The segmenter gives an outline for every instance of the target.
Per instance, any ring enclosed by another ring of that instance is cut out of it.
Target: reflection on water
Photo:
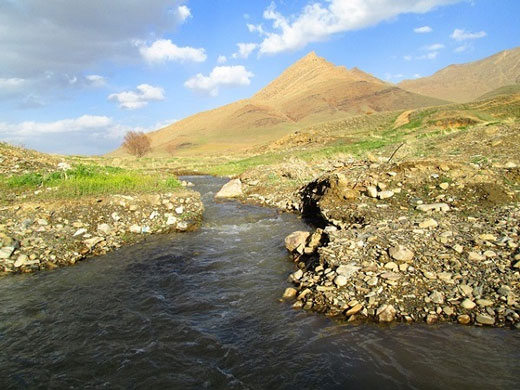
[[[274,210],[243,205],[229,201],[213,202],[213,195],[222,183],[222,179],[189,177],[203,194],[206,206],[205,221],[201,231],[173,236],[151,237],[145,242],[71,267],[32,275],[22,275],[0,279],[0,388],[49,388],[166,389],[181,388],[269,389],[464,388],[515,388],[519,377],[520,339],[515,331],[446,325],[428,326],[399,324],[388,326],[341,324],[320,316],[292,310],[290,304],[279,301],[293,267],[282,245],[284,236],[295,230],[308,228],[296,216],[280,214]]]

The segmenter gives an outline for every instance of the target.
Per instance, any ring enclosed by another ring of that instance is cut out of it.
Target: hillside
[[[276,79],[249,99],[242,100],[208,111],[196,114],[159,130],[149,133],[152,141],[152,155],[172,155],[234,153],[277,139],[300,127],[361,114],[443,104],[442,100],[418,95],[384,82],[356,68],[348,69],[334,65],[312,52],[292,65]],[[123,155],[124,151],[119,149],[111,155]]]
[[[437,72],[431,76],[412,80],[405,80],[398,84],[399,87],[405,90],[419,94],[448,100],[456,102],[467,102],[475,99],[489,92],[501,87],[520,83],[520,47],[500,52],[494,55],[481,60],[469,63],[456,65],[451,65]]]

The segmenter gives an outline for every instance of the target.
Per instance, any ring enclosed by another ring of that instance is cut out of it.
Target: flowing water
[[[517,331],[447,325],[431,326],[398,324],[389,326],[343,324],[315,314],[294,310],[279,298],[287,286],[287,275],[295,269],[282,244],[284,236],[295,230],[309,229],[299,218],[270,209],[243,205],[233,201],[213,202],[213,194],[224,182],[218,178],[190,177],[203,195],[206,208],[203,226],[198,232],[151,238],[143,243],[63,269],[31,275],[21,275],[0,279],[0,388],[192,389],[211,388],[234,389],[367,389],[433,388],[510,389],[519,387],[520,338]]]

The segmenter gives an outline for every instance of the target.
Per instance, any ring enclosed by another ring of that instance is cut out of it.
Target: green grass
[[[123,194],[134,193],[145,193],[176,190],[182,186],[176,178],[157,174],[144,174],[138,171],[125,170],[120,168],[95,166],[91,165],[79,165],[66,172],[55,172],[46,174],[34,173],[0,178],[0,190],[18,193],[29,191],[43,190],[41,194],[51,197],[62,198],[92,195],[99,195],[117,193]],[[51,187],[53,190],[44,190]]]

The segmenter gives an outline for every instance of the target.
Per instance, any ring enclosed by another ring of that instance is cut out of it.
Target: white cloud
[[[23,85],[26,81],[26,80],[19,78],[0,78],[0,88],[5,89],[13,88],[17,88]]]
[[[163,88],[154,86],[147,84],[142,84],[136,87],[136,91],[126,91],[109,95],[108,99],[112,101],[116,101],[119,105],[120,109],[121,108],[132,110],[141,108],[147,105],[149,101],[155,101],[164,100],[164,92]]]
[[[150,63],[161,63],[167,61],[173,61],[184,62],[188,61],[197,62],[204,62],[207,57],[203,48],[179,47],[177,45],[173,44],[171,40],[160,39],[153,42],[151,46],[140,45],[140,53],[145,60]]]
[[[477,39],[487,36],[487,34],[485,31],[473,32],[466,31],[463,29],[455,29],[451,35],[449,36],[453,39],[457,41],[461,41]]]
[[[0,122],[0,135],[5,134],[10,136],[27,137],[35,136],[44,134],[63,133],[81,132],[83,131],[104,128],[112,124],[112,119],[105,116],[100,116],[84,115],[77,118],[60,120],[52,122],[44,122],[26,121],[14,124],[9,124],[4,122]]]
[[[232,53],[232,58],[236,59],[239,58],[243,59],[247,59],[249,56],[258,46],[256,43],[237,43],[238,50],[239,51],[233,54]]]
[[[428,53],[417,57],[415,57],[415,59],[420,60],[433,60],[437,58],[439,54],[439,52],[437,51],[432,51]]]
[[[260,44],[259,53],[264,54],[273,54],[285,51],[298,50],[313,42],[322,41],[337,33],[356,30],[377,24],[382,21],[391,19],[401,14],[408,13],[426,13],[439,6],[455,3],[462,0],[330,0],[325,3],[313,3],[304,7],[298,15],[287,17],[277,11],[274,2],[263,13],[264,19],[271,21],[273,30],[278,32],[265,32],[266,37]]]
[[[106,85],[106,81],[105,77],[98,75],[93,74],[91,75],[84,76],[90,86],[97,87],[102,87]]]
[[[473,49],[472,45],[470,44],[465,44],[460,46],[459,46],[454,49],[454,52],[459,53],[467,51]]]
[[[186,81],[184,84],[186,88],[197,90],[209,94],[210,96],[214,96],[218,95],[219,87],[224,86],[245,86],[250,84],[250,78],[254,76],[251,72],[247,71],[245,67],[241,65],[235,66],[218,66],[214,68],[208,76],[205,76],[200,73]]]
[[[217,63],[219,64],[223,64],[227,62],[227,57],[223,55],[219,55],[217,59]]]
[[[440,43],[437,43],[430,45],[423,48],[424,50],[431,51],[437,51],[441,49],[445,48],[445,45]]]
[[[429,33],[433,31],[433,29],[429,26],[424,26],[416,28],[414,30],[415,33]]]
[[[177,12],[180,18],[181,22],[183,22],[190,17],[191,17],[191,12],[190,10],[187,6],[183,5],[182,5],[177,8]]]
[[[255,32],[259,34],[260,35],[264,35],[266,34],[264,30],[263,31],[263,27],[260,23],[259,25],[250,24],[248,22],[247,26],[248,30],[253,33]]]

